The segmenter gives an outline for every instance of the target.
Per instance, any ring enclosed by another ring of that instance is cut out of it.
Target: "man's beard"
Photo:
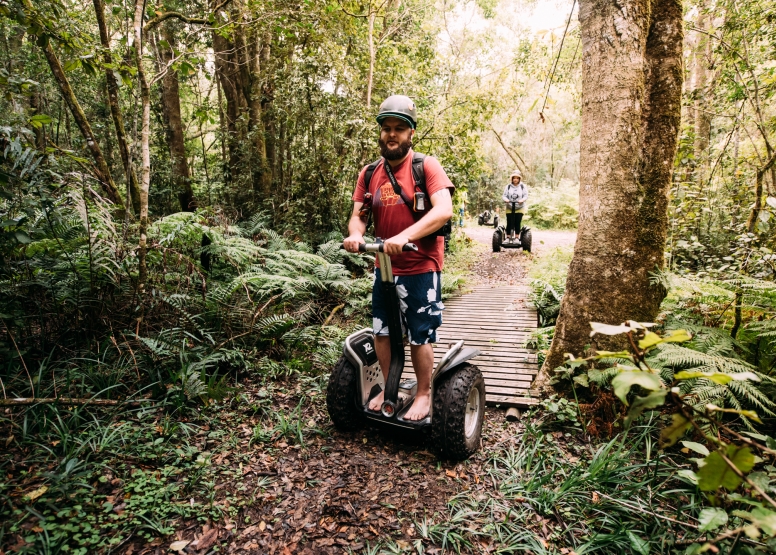
[[[400,160],[406,156],[412,146],[412,139],[399,144],[399,146],[391,150],[382,139],[378,139],[378,143],[380,148],[381,154],[386,160]]]

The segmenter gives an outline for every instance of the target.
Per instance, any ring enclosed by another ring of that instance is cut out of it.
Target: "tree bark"
[[[141,168],[140,191],[139,230],[138,261],[138,292],[143,292],[147,279],[147,266],[146,262],[147,246],[148,214],[148,199],[150,184],[150,90],[143,65],[143,22],[144,0],[136,0],[134,19],[133,23],[135,59],[141,91]]]
[[[553,341],[536,387],[545,386],[553,369],[563,363],[565,353],[582,354],[589,343],[600,349],[617,347],[621,338],[590,338],[590,321],[617,324],[626,320],[649,321],[656,317],[665,289],[650,284],[649,273],[662,267],[667,230],[667,204],[680,121],[682,80],[682,8],[679,0],[581,0],[579,15],[583,45],[583,83],[579,230]]]
[[[161,65],[160,69],[163,73],[161,84],[161,94],[164,124],[171,157],[172,180],[180,203],[181,211],[194,211],[196,205],[191,184],[191,175],[186,155],[184,134],[181,113],[179,85],[177,73],[172,67],[173,55],[173,47],[175,43],[175,37],[168,24],[162,25],[162,35],[163,41],[156,41],[156,46]]]
[[[225,116],[226,135],[224,139],[228,150],[227,183],[239,183],[242,171],[241,138],[238,127],[238,122],[240,115],[244,108],[244,99],[240,92],[242,87],[240,77],[239,64],[236,54],[235,44],[214,30],[212,34],[216,73],[226,105]]]
[[[267,161],[265,133],[261,104],[262,98],[262,87],[261,70],[259,57],[260,51],[259,39],[255,30],[248,32],[241,26],[237,26],[234,31],[235,45],[239,63],[241,90],[248,113],[248,137],[252,146],[250,153],[250,167],[254,192],[261,197],[269,195],[271,187],[271,175]]]
[[[140,189],[136,173],[130,159],[130,155],[127,137],[122,114],[120,107],[118,93],[119,85],[114,73],[110,67],[113,63],[111,54],[110,41],[104,13],[104,0],[93,0],[103,52],[103,62],[106,66],[105,71],[110,110],[116,133],[117,141],[131,200],[131,204],[135,214],[139,214],[140,208]]]
[[[712,119],[708,109],[709,105],[708,96],[711,88],[709,67],[711,59],[711,43],[707,34],[698,33],[696,48],[694,54],[693,98],[694,122],[694,155],[696,167],[696,179],[700,184],[707,178],[709,166],[709,148]],[[700,13],[697,25],[699,29],[708,32],[710,27],[709,18],[705,5],[699,6]]]

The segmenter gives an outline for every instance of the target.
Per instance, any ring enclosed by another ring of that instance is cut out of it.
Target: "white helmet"
[[[512,177],[520,177],[522,180],[522,174],[520,170],[519,169],[515,169],[511,174],[510,177],[510,181]]]

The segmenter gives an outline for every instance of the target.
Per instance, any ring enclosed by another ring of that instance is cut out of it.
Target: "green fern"
[[[710,348],[711,353],[701,352],[689,347],[669,343],[661,345],[649,353],[647,361],[650,366],[661,371],[661,377],[668,383],[673,382],[673,374],[680,370],[691,370],[713,373],[718,372],[732,374],[744,372],[754,372],[763,382],[774,383],[773,379],[757,371],[753,365],[734,357],[733,353],[728,356],[713,353],[727,350],[723,348]],[[709,403],[737,408],[751,407],[772,416],[776,416],[776,403],[763,393],[757,385],[745,380],[734,380],[725,385],[720,385],[702,378],[682,381],[682,392],[692,399],[696,399],[695,406],[702,406]],[[708,347],[707,340],[695,344],[696,348]]]

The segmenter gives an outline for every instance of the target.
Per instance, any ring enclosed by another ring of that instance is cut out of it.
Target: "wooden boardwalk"
[[[449,346],[461,339],[465,339],[465,345],[478,348],[483,354],[470,361],[479,367],[486,379],[486,403],[507,406],[525,407],[536,403],[537,399],[529,397],[530,385],[538,373],[539,367],[536,353],[523,346],[533,330],[537,328],[536,310],[527,302],[528,286],[496,286],[482,285],[474,288],[470,293],[445,301],[443,324],[437,332],[438,340],[434,347],[435,362],[439,361]],[[403,378],[414,378],[408,350]]]

